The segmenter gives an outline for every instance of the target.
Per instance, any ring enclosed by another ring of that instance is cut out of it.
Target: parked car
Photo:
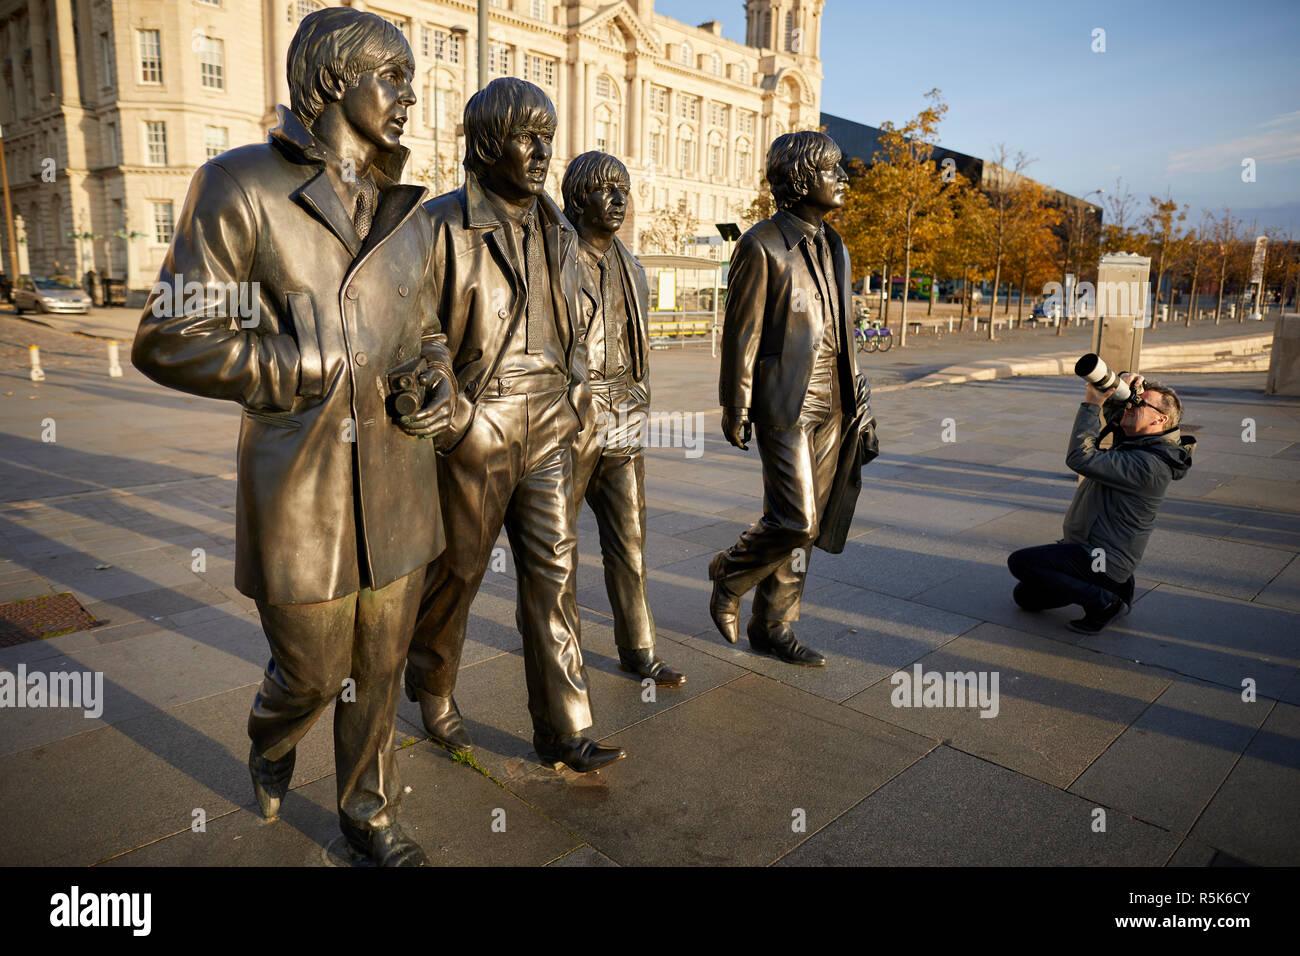
[[[86,314],[90,311],[91,299],[71,277],[62,275],[48,276],[36,276],[25,274],[19,277],[13,288],[12,297],[15,312],[20,314],[26,309],[39,312]]]

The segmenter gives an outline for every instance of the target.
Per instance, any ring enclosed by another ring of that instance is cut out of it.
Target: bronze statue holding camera
[[[261,814],[275,820],[291,783],[296,744],[332,702],[340,826],[353,850],[382,866],[427,865],[427,856],[395,821],[402,794],[393,744],[401,672],[428,565],[444,546],[433,439],[448,425],[457,388],[434,296],[433,230],[419,207],[426,190],[398,182],[407,151],[399,144],[413,95],[414,60],[403,34],[377,15],[332,6],[303,18],[287,52],[292,108],[282,107],[268,143],[235,148],[205,163],[195,174],[156,288],[191,282],[227,290],[251,283],[258,311],[232,327],[229,310],[160,308],[157,290],[146,308],[135,339],[132,360],[150,379],[185,392],[238,402],[244,409],[238,449],[235,584],[256,602],[272,655],[248,720],[250,774]],[[396,393],[389,372],[413,364],[425,370]]]

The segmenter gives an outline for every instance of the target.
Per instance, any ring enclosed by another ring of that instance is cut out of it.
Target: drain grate
[[[63,593],[0,604],[0,647],[11,646],[31,641],[40,640],[89,628],[99,623],[79,603],[71,593]]]

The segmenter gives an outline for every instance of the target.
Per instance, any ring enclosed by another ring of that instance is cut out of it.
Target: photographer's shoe
[[[423,725],[433,741],[453,753],[466,753],[472,750],[472,741],[464,726],[463,719],[453,697],[443,697],[429,693],[414,686],[408,678],[404,683],[408,699],[419,704]]]
[[[265,820],[270,821],[277,819],[280,805],[289,788],[296,757],[296,750],[291,750],[283,757],[276,761],[269,760],[261,755],[254,744],[250,749],[248,763],[254,791],[261,814]]]
[[[713,583],[709,607],[711,618],[722,635],[729,643],[736,644],[739,639],[739,627],[738,622],[741,599],[739,595],[735,595],[722,583],[722,564],[725,559],[725,552],[720,552],[709,564],[709,575]]]
[[[1084,617],[1067,623],[1070,629],[1077,632],[1090,635],[1099,633],[1115,618],[1127,612],[1129,606],[1120,596],[1114,596],[1108,604],[1100,608],[1090,609],[1086,607]]]
[[[771,655],[785,662],[802,666],[821,667],[827,663],[823,655],[798,641],[790,625],[783,622],[770,631],[756,618],[752,618],[748,626],[747,634],[752,649],[758,653]]]

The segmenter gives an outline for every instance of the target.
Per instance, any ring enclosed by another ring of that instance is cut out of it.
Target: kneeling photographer
[[[1094,354],[1082,359],[1076,371],[1087,379],[1085,399],[1076,414],[1066,458],[1066,465],[1082,477],[1063,522],[1064,539],[1055,544],[1018,550],[1008,557],[1008,566],[1018,581],[1012,596],[1024,610],[1039,611],[1079,603],[1085,616],[1068,624],[1072,630],[1094,635],[1131,606],[1134,592],[1134,572],[1142,556],[1170,481],[1180,479],[1189,471],[1195,438],[1180,436],[1181,402],[1172,387],[1145,381],[1140,374],[1124,372],[1114,377]],[[1103,415],[1115,438],[1112,448],[1100,449]]]

